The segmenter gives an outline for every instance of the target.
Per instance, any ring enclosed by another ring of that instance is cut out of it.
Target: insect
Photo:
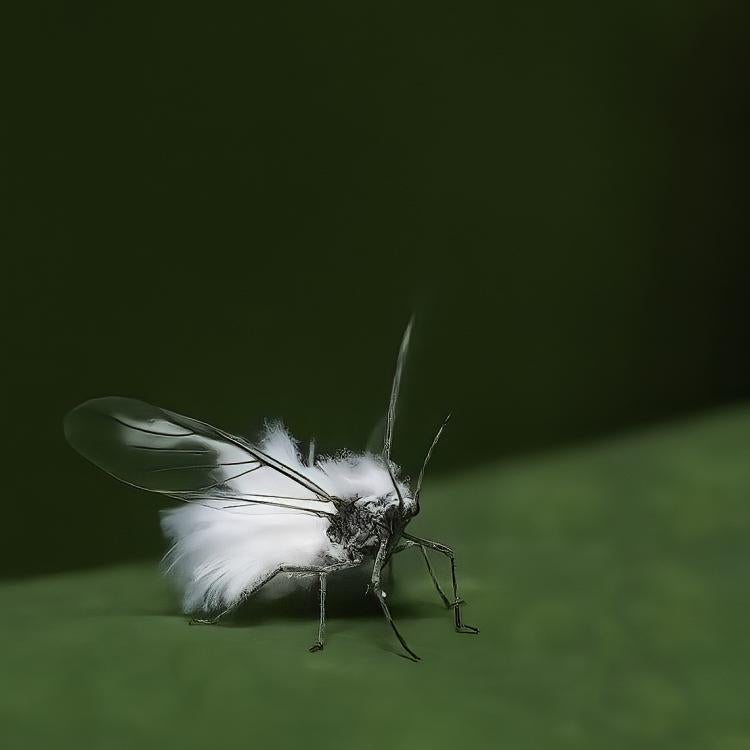
[[[453,610],[456,632],[478,633],[477,629],[463,623],[453,551],[448,546],[409,534],[405,528],[420,511],[420,495],[425,471],[448,420],[440,426],[427,452],[413,492],[399,477],[399,468],[390,459],[400,384],[412,328],[409,322],[400,345],[385,423],[385,435],[381,455],[345,453],[316,459],[314,443],[310,444],[307,460],[303,461],[297,444],[280,423],[269,424],[257,445],[200,421],[131,398],[107,397],[88,400],[67,414],[64,425],[68,442],[89,461],[124,483],[182,501],[184,505],[162,512],[161,527],[172,545],[163,560],[166,571],[175,576],[183,589],[183,611],[195,615],[190,624],[215,624],[245,600],[265,587],[279,590],[318,576],[320,600],[318,636],[310,651],[322,650],[325,638],[327,577],[343,569],[372,565],[368,590],[375,596],[386,619],[409,658],[419,661],[392,619],[382,581],[383,570],[395,554],[414,546],[421,552],[434,585],[445,606]],[[444,593],[431,566],[428,549],[445,555],[451,563],[452,599]]]

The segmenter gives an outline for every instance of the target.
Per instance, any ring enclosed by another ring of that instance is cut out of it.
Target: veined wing
[[[240,437],[232,435],[208,424],[134,399],[107,397],[90,400],[73,409],[65,418],[65,434],[71,445],[86,458],[112,476],[128,484],[187,502],[215,501],[218,508],[240,507],[248,503],[261,503],[329,515],[337,513],[332,496],[308,477]]]

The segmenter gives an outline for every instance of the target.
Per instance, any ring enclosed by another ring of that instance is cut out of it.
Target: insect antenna
[[[415,513],[419,513],[419,502],[422,484],[426,468],[431,458],[434,449],[439,441],[444,430],[451,418],[451,414],[448,415],[436,433],[428,450],[419,474],[416,486],[415,495],[416,510]]]
[[[409,345],[414,320],[414,316],[412,316],[404,332],[397,357],[396,367],[393,379],[386,421],[386,428],[383,449],[383,458],[393,485],[399,500],[399,511],[403,514],[403,497],[392,471],[390,457],[396,414],[396,408],[399,394],[401,379]]]

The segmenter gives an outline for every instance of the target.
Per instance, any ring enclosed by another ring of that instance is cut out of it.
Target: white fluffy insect
[[[381,573],[394,554],[413,546],[420,549],[434,584],[445,606],[453,609],[457,632],[478,633],[476,628],[463,624],[452,549],[447,546],[408,534],[404,529],[419,511],[420,492],[426,466],[448,420],[440,427],[429,449],[413,491],[398,478],[399,470],[390,457],[400,382],[411,331],[410,322],[401,343],[390,397],[382,455],[349,453],[315,460],[313,443],[304,463],[296,442],[278,422],[268,426],[257,445],[205,423],[133,399],[110,397],[91,399],[72,410],[65,418],[65,435],[72,446],[95,465],[125,483],[183,501],[186,505],[162,512],[162,529],[172,544],[164,559],[165,570],[176,577],[184,593],[183,610],[200,616],[190,622],[213,624],[267,584],[293,584],[303,577],[318,576],[320,588],[320,615],[318,637],[311,650],[321,650],[324,644],[326,583],[328,574],[371,563],[370,588],[399,641],[411,658],[418,660],[394,624],[381,583]],[[451,564],[453,598],[449,600],[441,588],[430,565],[427,548],[447,555]]]

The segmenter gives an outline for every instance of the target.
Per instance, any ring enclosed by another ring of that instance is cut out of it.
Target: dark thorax
[[[391,544],[395,543],[409,519],[400,510],[398,500],[392,493],[381,496],[372,496],[341,501],[337,506],[338,514],[332,518],[327,533],[332,542],[343,545],[349,552],[352,558],[375,555],[382,541],[387,539]]]

